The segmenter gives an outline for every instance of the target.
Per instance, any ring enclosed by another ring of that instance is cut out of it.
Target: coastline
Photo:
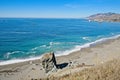
[[[71,53],[67,55],[63,55],[59,56],[56,57],[57,64],[61,64],[68,63],[68,66],[67,66],[62,69],[58,69],[57,72],[50,73],[51,76],[53,76],[57,77],[76,72],[80,71],[84,69],[93,67],[107,62],[115,59],[119,59],[120,57],[120,40],[120,36],[115,36],[113,37],[96,44],[95,42],[95,45],[91,44],[90,47],[82,48],[81,50]],[[49,75],[47,74],[46,74],[42,66],[41,60],[38,56],[37,60],[36,58],[17,63],[5,65],[0,65],[0,79],[5,80],[10,80],[8,79],[15,80],[19,79],[21,80],[25,80],[38,79],[45,78]],[[82,66],[82,64],[86,65],[87,66]],[[101,41],[100,39],[99,41]]]
[[[81,49],[88,48],[89,48],[98,44],[101,44],[105,42],[110,40],[114,40],[118,38],[120,38],[120,34],[112,36],[111,37],[103,38],[102,38],[92,42],[81,45],[77,45],[79,46],[73,48],[73,49],[62,51],[58,52],[60,53],[55,53],[55,55],[56,57],[65,56],[69,55],[76,52],[81,51]],[[25,62],[37,60],[41,59],[44,54],[41,55],[41,56],[29,58],[21,59],[15,59],[11,60],[3,61],[0,62],[0,66],[8,65],[13,64]]]

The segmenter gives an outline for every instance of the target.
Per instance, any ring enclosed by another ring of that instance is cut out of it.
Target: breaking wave
[[[77,45],[72,49],[67,50],[63,51],[56,51],[55,54],[56,56],[67,55],[73,52],[79,51],[83,48],[91,47],[92,46],[96,46],[94,45],[102,43],[108,40],[115,39],[120,37],[120,35],[116,35],[116,36],[106,38],[102,38],[93,42],[84,44],[85,45]],[[28,59],[19,59],[4,61],[0,62],[0,65],[6,65],[16,63],[27,61],[29,61],[39,59],[43,56],[42,55],[37,57],[32,57]],[[20,51],[16,51],[14,52],[10,52],[12,53],[8,52],[7,54],[8,56],[14,54],[18,53]],[[46,47],[46,45],[41,45],[43,46],[38,46],[41,47]],[[34,48],[32,49],[34,50],[38,48],[38,47]],[[49,43],[52,45],[53,45],[53,42]]]

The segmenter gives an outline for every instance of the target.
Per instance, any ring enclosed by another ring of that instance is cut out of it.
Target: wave
[[[120,35],[115,35],[115,36],[104,38],[99,39],[93,42],[87,43],[83,45],[76,45],[73,49],[62,51],[58,51],[54,52],[56,53],[56,56],[67,55],[74,52],[79,51],[83,48],[85,48],[97,45],[98,44],[100,44],[108,40],[115,39],[119,38],[120,36]]]
[[[60,42],[50,42],[49,44],[51,45],[49,46],[56,45],[60,44]]]
[[[19,53],[25,53],[22,51],[15,51],[11,52],[7,52],[5,55],[6,58],[8,59],[10,56],[11,55]]]
[[[90,38],[88,37],[82,37],[83,41],[84,40],[90,41]]]
[[[31,51],[39,50],[41,48],[47,48],[49,46],[45,45],[40,45],[42,46],[38,46],[31,49]]]
[[[73,49],[62,51],[56,51],[55,54],[56,56],[67,55],[74,52],[79,51],[83,48],[85,48],[93,46],[97,44],[99,44],[105,42],[105,41],[115,39],[120,37],[120,35],[117,35],[112,37],[102,38],[100,39],[90,43],[86,43],[86,44],[79,46],[81,45],[76,45]],[[5,61],[0,62],[0,65],[5,65],[17,63],[28,61],[36,60],[42,58],[43,55],[42,55],[38,57],[33,57],[26,59],[17,59]],[[14,54],[14,53],[15,52],[11,53]],[[10,54],[9,52],[8,54]]]
[[[42,58],[42,56],[38,56],[40,57],[34,57],[27,59],[16,59],[5,61],[0,62],[0,66],[4,65],[8,65],[11,64],[24,62],[28,61],[37,60]]]
[[[49,42],[49,44],[47,45],[42,45],[31,49],[32,51],[39,50],[41,48],[50,48],[54,45],[58,45],[62,43],[59,42]]]

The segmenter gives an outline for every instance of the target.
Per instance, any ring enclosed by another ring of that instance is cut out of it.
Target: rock
[[[53,52],[51,53],[45,54],[42,58],[42,65],[45,70],[46,74],[47,73],[51,71],[55,71],[57,68],[56,63],[56,59],[54,53]]]

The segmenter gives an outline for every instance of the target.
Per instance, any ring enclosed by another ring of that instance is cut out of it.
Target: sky
[[[86,17],[93,14],[100,13],[111,12],[120,13],[120,0],[0,0],[0,17],[17,17],[28,18],[26,17],[35,18],[81,18]]]

